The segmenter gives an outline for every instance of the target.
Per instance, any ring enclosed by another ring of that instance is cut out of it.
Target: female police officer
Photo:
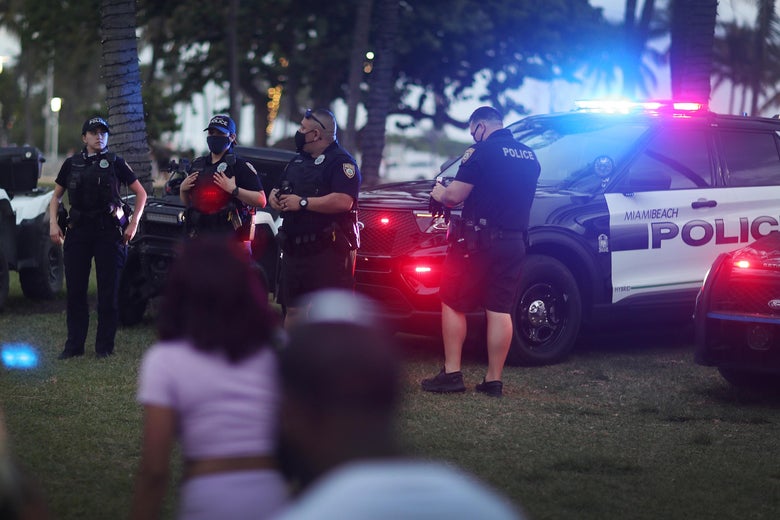
[[[89,311],[87,293],[92,261],[93,257],[96,269],[98,300],[97,306],[98,320],[95,348],[96,356],[102,358],[113,354],[115,337],[118,321],[118,302],[117,293],[120,275],[126,259],[127,251],[126,245],[134,236],[148,196],[130,167],[123,159],[108,151],[109,124],[101,117],[95,116],[84,122],[82,129],[83,150],[65,160],[55,180],[55,189],[49,208],[51,241],[63,243],[67,294],[67,339],[59,360],[83,355],[89,322]],[[70,212],[67,224],[67,232],[60,227],[57,219],[58,209],[67,188]],[[119,192],[120,184],[126,184],[135,195],[134,215],[128,215],[129,207],[123,207]]]

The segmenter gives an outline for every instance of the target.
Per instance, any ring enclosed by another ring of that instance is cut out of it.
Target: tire
[[[7,261],[1,249],[0,251],[0,311],[4,308],[7,300],[9,288],[9,269]]]
[[[723,378],[733,386],[742,389],[757,391],[770,391],[775,392],[780,391],[780,375],[758,372],[742,369],[737,369],[718,367],[718,370]]]
[[[121,276],[118,296],[119,312],[119,321],[122,326],[132,326],[141,322],[144,316],[148,303],[149,299],[145,290],[146,280],[143,273],[140,257],[133,247],[128,253],[127,260]]]
[[[62,245],[53,243],[50,239],[48,233],[41,233],[37,244],[35,254],[36,266],[18,270],[19,278],[22,291],[26,298],[42,300],[50,300],[62,291],[64,278],[64,255]],[[45,225],[48,231],[48,220]]]
[[[537,365],[552,364],[563,360],[572,350],[577,338],[582,318],[582,302],[579,288],[572,274],[564,264],[552,257],[541,255],[529,255],[524,264],[512,314],[514,335],[507,361],[510,365]]]

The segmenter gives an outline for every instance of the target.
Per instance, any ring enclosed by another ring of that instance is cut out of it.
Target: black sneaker
[[[440,372],[433,378],[425,379],[421,382],[422,390],[430,392],[444,393],[465,392],[465,387],[461,371],[446,373],[443,367]]]
[[[483,382],[475,386],[476,391],[487,395],[493,397],[502,397],[503,382],[499,381],[494,381],[486,382],[483,378]]]
[[[65,349],[58,355],[57,359],[62,360],[70,359],[70,358],[82,356],[84,355],[84,351],[76,351]]]

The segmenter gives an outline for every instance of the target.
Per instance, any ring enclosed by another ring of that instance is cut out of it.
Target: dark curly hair
[[[231,238],[216,236],[204,236],[185,241],[181,246],[168,274],[159,312],[157,327],[159,340],[187,339],[198,349],[204,351],[222,351],[233,363],[242,360],[268,345],[275,335],[280,323],[279,315],[269,306],[268,293],[245,247]]]

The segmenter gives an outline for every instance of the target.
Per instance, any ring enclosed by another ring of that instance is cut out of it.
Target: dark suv
[[[617,106],[589,104],[571,112],[528,117],[509,126],[517,140],[533,148],[543,166],[531,214],[528,254],[523,274],[517,284],[513,318],[515,333],[508,361],[513,364],[543,364],[561,361],[574,346],[582,326],[603,326],[629,316],[691,320],[697,291],[708,268],[717,254],[735,249],[780,228],[780,120],[713,114],[694,104],[646,103]],[[384,311],[399,330],[417,333],[439,331],[438,279],[446,246],[444,219],[432,216],[427,206],[432,180],[388,184],[360,194],[360,218],[363,228],[357,266],[358,289],[385,303]],[[443,165],[441,176],[455,176],[459,160]]]
[[[185,237],[185,208],[180,200],[176,184],[170,183],[160,196],[149,197],[140,223],[139,230],[130,245],[127,262],[121,279],[119,292],[120,322],[124,325],[132,325],[141,321],[146,310],[149,300],[160,294],[170,263],[174,259],[176,244]],[[274,290],[276,267],[279,251],[275,239],[280,222],[278,212],[267,207],[256,212],[255,219],[255,235],[252,244],[252,251],[260,272],[270,290]],[[266,195],[276,186],[285,167],[295,153],[281,149],[236,146],[235,150],[237,154],[251,163],[258,173]],[[133,197],[128,199],[132,206]]]

